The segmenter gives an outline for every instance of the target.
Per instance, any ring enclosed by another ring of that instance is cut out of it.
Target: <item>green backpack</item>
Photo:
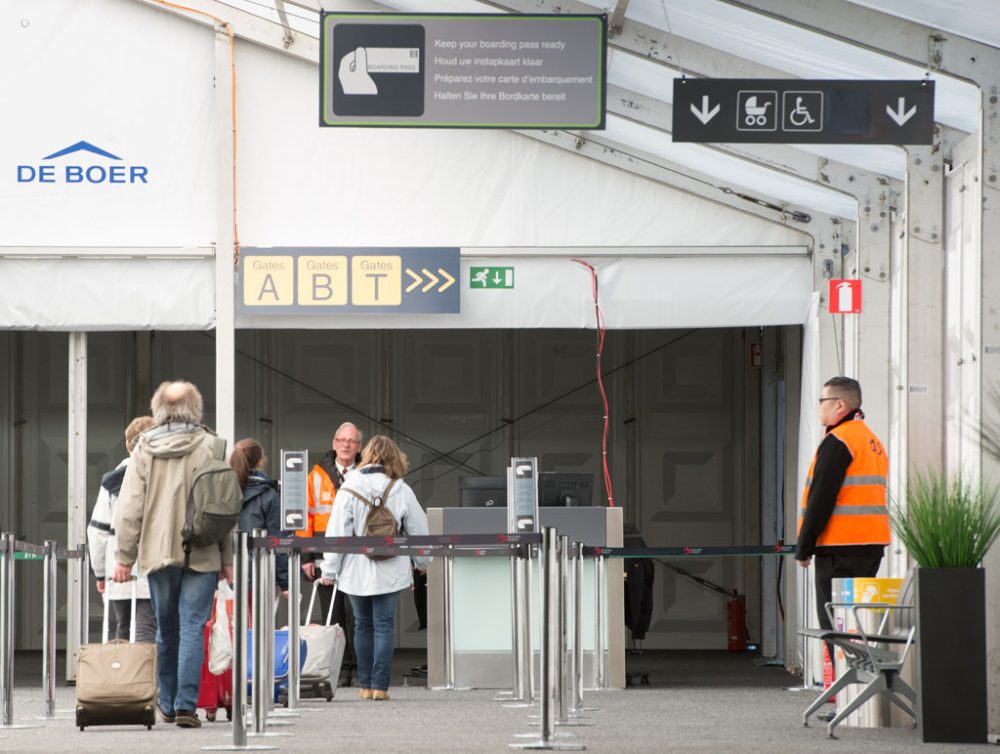
[[[216,545],[228,536],[237,523],[243,502],[243,496],[236,471],[224,461],[226,443],[223,438],[213,437],[213,455],[198,467],[194,472],[186,507],[185,523],[181,533],[185,555],[185,567],[189,562],[192,548]]]

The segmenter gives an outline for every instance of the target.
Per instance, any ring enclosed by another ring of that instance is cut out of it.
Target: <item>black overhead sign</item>
[[[811,143],[834,144],[932,144],[934,118],[934,81],[815,80],[789,79],[685,79],[674,80],[673,113],[673,141],[678,142]]]

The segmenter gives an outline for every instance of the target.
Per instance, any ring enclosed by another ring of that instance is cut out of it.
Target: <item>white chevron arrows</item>
[[[441,282],[441,285],[433,292],[442,293],[455,283],[455,278],[442,268],[436,270],[437,275],[425,268],[420,269],[423,276],[406,267],[406,272],[412,281],[406,288],[404,292],[409,293],[421,286],[420,290],[424,293],[431,291]]]

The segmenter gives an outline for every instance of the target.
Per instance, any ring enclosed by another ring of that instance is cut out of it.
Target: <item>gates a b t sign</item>
[[[607,18],[603,15],[323,13],[321,20],[321,63],[320,126],[600,129],[604,127]]]

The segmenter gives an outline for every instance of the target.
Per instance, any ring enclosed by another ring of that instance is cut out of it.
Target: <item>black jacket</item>
[[[254,472],[249,478],[244,490],[243,503],[238,522],[239,529],[245,531],[256,529],[265,529],[270,536],[282,536],[280,512],[280,499],[277,482],[267,478],[258,472]],[[279,552],[276,557],[276,577],[279,588],[283,591],[288,590],[288,555]]]

